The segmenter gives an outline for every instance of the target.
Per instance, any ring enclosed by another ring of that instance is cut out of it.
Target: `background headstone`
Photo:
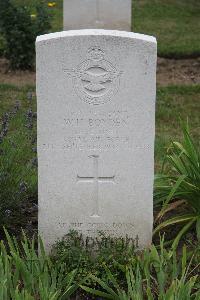
[[[100,30],[81,30],[56,33],[41,36],[37,38],[36,48],[37,56],[37,90],[38,112],[38,152],[39,174],[39,231],[45,242],[47,248],[72,229],[82,233],[84,237],[94,237],[101,231],[110,236],[135,238],[139,237],[139,246],[144,247],[150,244],[152,235],[153,211],[154,146],[154,125],[156,86],[156,39],[149,36],[127,32]]]
[[[64,30],[84,29],[89,28],[93,29],[98,28],[105,29],[131,31],[131,13],[132,15],[131,6],[132,0],[64,0]]]

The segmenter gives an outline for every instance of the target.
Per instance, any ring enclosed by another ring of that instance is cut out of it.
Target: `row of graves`
[[[37,37],[36,45],[37,65],[38,139],[39,193],[39,232],[44,240],[45,246],[49,252],[54,243],[72,230],[76,230],[85,240],[96,241],[101,233],[109,237],[126,239],[140,249],[148,246],[152,239],[153,213],[154,148],[155,123],[156,75],[157,45],[155,37],[131,32],[131,0],[64,0],[64,31],[45,35]]]

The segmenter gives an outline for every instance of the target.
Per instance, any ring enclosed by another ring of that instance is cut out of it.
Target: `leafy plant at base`
[[[0,299],[9,300],[23,299],[30,300],[35,299],[48,300],[68,299],[74,293],[77,288],[77,286],[74,280],[76,274],[75,270],[69,273],[66,273],[66,268],[65,264],[61,262],[55,265],[49,256],[45,253],[42,241],[39,238],[40,246],[40,254],[38,255],[35,249],[36,247],[34,239],[30,242],[24,234],[21,244],[17,243],[15,238],[12,239],[6,231],[8,247],[9,247],[9,253],[7,250],[2,240],[0,244]]]
[[[91,279],[98,285],[95,289],[86,285],[81,285],[81,288],[87,292],[102,298],[102,299],[125,300],[141,300],[146,299],[151,300],[155,299],[164,300],[186,300],[191,299],[198,300],[200,296],[200,290],[199,292],[197,282],[199,279],[197,275],[191,276],[188,280],[189,271],[193,257],[189,262],[186,247],[183,247],[182,258],[180,262],[177,261],[176,253],[173,249],[168,251],[163,247],[164,243],[161,239],[160,248],[160,254],[154,245],[148,250],[144,250],[143,254],[135,256],[135,261],[125,267],[124,274],[126,281],[126,285],[122,286],[121,282],[117,281],[115,277],[109,269],[105,265],[108,281],[90,274]]]
[[[16,6],[9,0],[0,0],[0,31],[3,36],[5,40],[5,56],[9,59],[11,68],[16,69],[29,69],[33,68],[34,64],[35,56],[35,40],[37,36],[43,33],[47,33],[50,28],[50,17],[46,10],[43,2],[36,5],[36,17],[34,18],[31,17],[31,13],[26,6]]]
[[[190,299],[199,300],[200,294],[200,278],[198,271],[200,265],[199,260],[200,251],[196,248],[191,258],[184,245],[182,252],[182,259],[178,256],[173,248],[168,250],[164,249],[164,241],[161,239],[159,252],[155,246],[153,246],[139,253],[132,253],[132,259],[123,264],[119,261],[121,268],[121,277],[117,276],[115,268],[111,264],[108,266],[105,261],[101,262],[106,276],[100,272],[97,277],[93,272],[93,269],[90,264],[91,272],[88,276],[83,275],[79,279],[79,285],[76,283],[79,264],[76,264],[76,269],[69,272],[69,267],[63,259],[63,256],[58,256],[56,261],[50,256],[45,253],[42,241],[39,238],[40,248],[40,254],[37,255],[35,239],[28,240],[24,234],[21,241],[17,242],[15,238],[11,238],[6,231],[7,241],[0,241],[0,299],[9,300],[30,300],[37,299],[44,300],[48,299],[53,300],[63,300],[68,298],[76,293],[76,299],[82,299],[83,292],[91,293],[104,299],[125,300],[155,299],[164,300],[186,300]],[[113,249],[109,248],[107,251],[111,253]],[[121,254],[123,257],[124,253],[122,250]]]
[[[133,259],[134,253],[134,245],[130,245],[126,246],[125,242],[121,239],[114,239],[110,237],[105,237],[103,233],[99,232],[99,234],[96,238],[97,244],[87,243],[79,233],[75,231],[71,231],[71,232],[55,245],[52,252],[52,258],[55,263],[61,261],[65,262],[67,271],[71,271],[75,268],[77,268],[77,278],[81,280],[82,278],[86,277],[88,282],[92,280],[87,275],[92,273],[95,276],[101,276],[101,278],[108,277],[105,271],[104,264],[105,264],[111,269],[114,274],[116,278],[122,278],[123,272],[122,270],[124,265],[129,263]]]
[[[167,174],[163,174],[156,177],[155,184],[155,204],[164,203],[158,217],[161,218],[168,212],[175,209],[184,203],[187,205],[187,213],[182,213],[163,222],[155,228],[154,234],[170,225],[183,224],[181,229],[173,242],[173,247],[177,246],[182,236],[196,223],[196,234],[199,241],[200,239],[200,153],[199,149],[195,144],[192,139],[189,132],[188,126],[182,123],[182,127],[184,138],[182,144],[178,142],[173,142],[166,157],[166,162],[168,162],[170,168]]]

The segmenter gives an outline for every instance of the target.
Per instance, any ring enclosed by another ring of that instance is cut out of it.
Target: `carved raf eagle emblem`
[[[87,91],[98,92],[106,89],[106,86],[102,84],[104,84],[110,82],[111,82],[111,77],[109,73],[100,74],[100,75],[90,72],[87,72],[80,74],[81,80],[88,83],[88,84],[85,85],[85,89],[89,90]]]
[[[98,47],[93,47],[88,50],[88,59],[76,67],[78,68],[71,70],[63,70],[68,74],[72,76],[73,80],[73,84],[77,95],[84,101],[89,104],[97,105],[107,103],[117,91],[120,83],[120,76],[122,72],[118,71],[113,65],[104,58],[105,54],[103,50]]]

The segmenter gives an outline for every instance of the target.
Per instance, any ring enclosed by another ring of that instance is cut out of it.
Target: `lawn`
[[[28,215],[24,215],[23,211],[26,207],[30,206],[32,201],[37,202],[37,182],[36,135],[36,101],[31,95],[31,87],[20,88],[6,84],[4,85],[0,85],[0,118],[1,122],[0,131],[0,201],[0,236],[1,234],[2,224],[11,229],[15,228],[19,222],[19,228],[25,223],[26,225]]]
[[[193,85],[189,86],[171,86],[159,88],[157,90],[156,122],[156,132],[155,155],[155,163],[157,168],[162,160],[171,140],[181,140],[182,136],[180,128],[180,118],[184,121],[188,121],[191,129],[191,133],[197,143],[200,144],[200,85]]]
[[[200,45],[199,41],[200,35],[200,1],[194,0],[133,0],[133,28],[136,32],[148,34],[156,36],[158,41],[158,53],[160,56],[177,58],[190,56],[193,57],[200,55]]]
[[[133,0],[133,23],[132,21],[133,31],[152,35],[156,36],[158,40],[158,55],[166,57],[195,57],[200,55],[200,45],[199,41],[200,35],[200,1],[194,0]],[[63,0],[56,0],[56,6],[54,7],[48,8],[52,15],[52,32],[61,31],[63,22],[63,11],[62,6]],[[31,13],[34,13],[34,5],[40,0],[12,0],[18,4],[22,3],[31,8]],[[0,36],[0,53],[2,53],[3,41]],[[45,0],[46,4],[50,1]]]

